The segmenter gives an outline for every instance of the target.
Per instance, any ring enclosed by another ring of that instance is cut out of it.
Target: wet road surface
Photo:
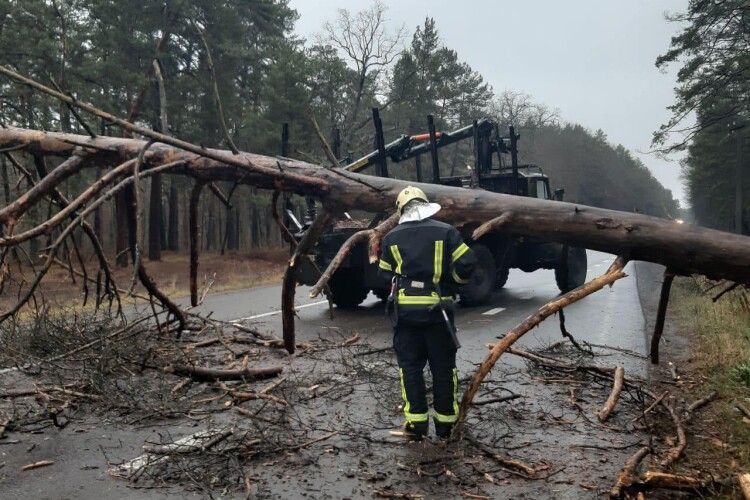
[[[595,498],[597,493],[588,487],[607,488],[640,437],[615,428],[580,421],[566,402],[572,394],[571,386],[539,381],[523,372],[524,362],[512,356],[504,356],[492,374],[505,388],[522,396],[510,406],[494,405],[477,410],[477,434],[508,435],[500,442],[513,456],[535,463],[548,462],[554,476],[544,481],[510,481],[488,486],[494,498]],[[0,498],[173,498],[202,497],[173,488],[137,490],[106,476],[107,460],[137,457],[145,440],[156,441],[165,431],[175,438],[195,431],[198,424],[164,422],[163,427],[131,429],[103,421],[92,427],[72,426],[56,434],[23,437],[24,443],[13,446],[0,446],[0,463],[7,462],[9,467],[51,457],[57,460],[56,465],[4,481],[0,486]],[[553,271],[539,271],[529,274],[514,269],[505,288],[495,293],[490,303],[478,308],[457,307],[456,320],[462,347],[458,354],[460,375],[466,378],[487,353],[487,345],[558,294]],[[633,264],[626,266],[628,277],[566,309],[566,327],[579,340],[646,354],[644,323]],[[335,498],[370,497],[366,483],[346,471],[362,462],[363,455],[353,450],[337,456],[323,456],[312,466],[279,473],[260,464],[256,473],[269,487],[264,496],[289,498],[318,497]],[[297,342],[303,342],[328,337],[348,338],[357,333],[373,349],[391,346],[392,333],[381,302],[371,295],[357,311],[335,310],[334,320],[329,319],[327,301],[307,298],[307,287],[297,289]],[[268,286],[208,296],[201,310],[223,320],[234,320],[280,336],[280,286]],[[343,410],[365,421],[386,406],[393,425],[398,425],[398,395],[394,387],[387,403],[373,398],[373,392],[363,391],[351,406]],[[391,464],[395,453],[399,464],[423,457],[424,449],[409,445],[368,450],[369,467]],[[550,318],[524,337],[516,346],[531,349],[541,349],[562,339],[557,319]],[[616,351],[601,350],[600,364],[625,366],[627,376],[648,376],[648,364],[644,359]],[[588,279],[604,272],[615,257],[590,250],[588,257]],[[405,472],[393,482],[407,492],[435,486]],[[583,388],[575,394],[588,413],[602,404],[602,394]],[[343,409],[320,407],[321,428],[334,426]],[[293,357],[288,359],[289,370],[311,361]],[[453,496],[431,493],[428,497],[440,498]],[[605,450],[614,445],[619,451]]]
[[[456,307],[456,322],[462,347],[459,353],[460,369],[469,369],[469,363],[477,363],[486,353],[486,344],[516,325],[540,306],[559,295],[552,270],[544,270],[528,273],[515,269],[510,272],[507,286],[496,292],[489,303],[478,307]],[[627,277],[617,282],[615,286],[601,291],[565,309],[567,328],[578,340],[624,348],[645,354],[644,322],[634,275],[634,264],[630,263],[626,268]],[[317,338],[320,333],[332,329],[339,329],[344,333],[357,332],[376,348],[390,345],[392,340],[390,324],[383,310],[383,303],[371,294],[357,310],[351,311],[334,309],[334,320],[329,319],[327,301],[321,296],[312,300],[308,296],[309,287],[298,287],[296,295],[297,314],[296,331],[298,343]],[[281,286],[274,285],[247,290],[211,295],[200,308],[201,312],[213,312],[214,317],[225,320],[236,320],[248,325],[256,325],[260,331],[274,332],[278,335],[281,330],[280,302]],[[535,348],[546,346],[562,339],[558,322],[552,317],[519,342],[518,347]],[[587,280],[603,273],[614,260],[614,256],[589,250]]]

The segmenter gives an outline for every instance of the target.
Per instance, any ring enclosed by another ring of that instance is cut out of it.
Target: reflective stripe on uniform
[[[428,421],[428,413],[410,413],[410,403],[407,396],[404,380],[404,376],[403,369],[399,369],[400,374],[401,394],[402,398],[404,402],[404,412],[405,418],[408,423],[413,423],[424,422]]]
[[[403,261],[399,250],[397,245],[391,245],[390,250],[396,263],[396,267],[395,272],[397,274],[402,274],[402,269]]]
[[[456,273],[454,269],[452,272],[452,276],[455,282],[459,284],[465,284],[469,283],[470,280],[468,279],[463,279],[459,277],[457,273]]]
[[[434,284],[438,284],[442,276],[443,249],[444,244],[443,240],[435,240],[434,257],[434,271],[432,280]]]
[[[392,266],[387,262],[381,259],[379,261],[379,268],[383,270],[390,271],[392,272]]]
[[[404,289],[400,289],[397,298],[398,304],[409,305],[435,305],[439,303],[441,299],[436,292],[433,292],[429,295],[405,295]],[[442,301],[452,301],[454,297],[448,296],[443,296]]]
[[[459,413],[458,394],[458,383],[457,370],[454,366],[453,371],[453,384],[454,392],[453,405],[454,413],[457,417]]]
[[[452,255],[452,262],[454,262],[461,258],[465,253],[469,251],[469,247],[465,243],[461,243],[453,252]]]
[[[438,412],[434,412],[434,417],[438,422],[446,424],[452,424],[456,422],[458,417],[458,415],[457,414],[449,415],[442,414]]]
[[[436,411],[434,413],[434,417],[438,422],[446,424],[452,424],[456,422],[458,418],[459,411],[458,396],[458,385],[457,370],[455,367],[453,370],[452,384],[453,382],[453,414],[449,415],[440,413]]]

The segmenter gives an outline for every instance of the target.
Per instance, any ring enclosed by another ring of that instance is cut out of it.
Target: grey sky
[[[554,0],[501,1],[481,0],[383,0],[388,7],[389,22],[394,28],[404,23],[410,35],[426,16],[434,17],[444,44],[458,51],[459,57],[481,73],[497,92],[507,88],[529,93],[538,101],[559,109],[562,120],[579,123],[592,130],[601,128],[612,142],[622,144],[641,158],[659,180],[683,202],[684,198],[678,163],[665,161],[649,154],[651,134],[670,115],[665,108],[672,103],[677,67],[661,74],[654,66],[655,58],[668,48],[671,36],[678,31],[678,26],[664,19],[664,12],[680,12],[686,8],[688,0],[576,0],[569,2]],[[296,28],[299,35],[308,39],[319,31],[324,22],[335,18],[340,7],[356,11],[371,5],[369,0],[291,0],[301,16]]]

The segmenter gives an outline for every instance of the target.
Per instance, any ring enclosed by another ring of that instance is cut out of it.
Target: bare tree
[[[505,90],[501,94],[497,95],[490,105],[490,114],[501,124],[521,126],[525,127],[536,128],[557,123],[559,119],[559,110],[555,108],[551,108],[534,100],[532,96],[526,93],[510,90]]]
[[[351,145],[353,124],[357,122],[368,81],[377,78],[378,73],[389,66],[401,52],[400,48],[405,36],[405,29],[403,25],[394,32],[390,32],[386,27],[385,15],[387,8],[382,2],[376,1],[371,7],[352,14],[348,9],[340,9],[336,21],[324,23],[320,43],[335,47],[354,68],[357,76],[354,99],[344,127],[345,135],[343,143],[346,149]]]

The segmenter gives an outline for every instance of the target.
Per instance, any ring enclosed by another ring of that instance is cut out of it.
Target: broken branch
[[[627,260],[622,257],[618,257],[605,274],[586,283],[580,287],[544,305],[518,325],[512,329],[498,342],[494,345],[489,354],[479,366],[462,398],[458,420],[453,432],[453,437],[458,437],[474,398],[481,384],[502,354],[519,339],[548,317],[570,304],[575,302],[626,276],[623,270]]]
[[[604,422],[607,420],[614,409],[618,401],[624,385],[624,368],[621,366],[616,366],[614,373],[614,381],[612,390],[607,400],[597,416],[600,422]]]
[[[192,380],[200,382],[235,380],[243,380],[248,381],[257,380],[275,377],[282,372],[282,367],[273,367],[254,369],[247,368],[231,370],[200,367],[196,367],[185,365],[169,365],[164,368],[164,373],[171,373],[177,375],[190,377]]]

